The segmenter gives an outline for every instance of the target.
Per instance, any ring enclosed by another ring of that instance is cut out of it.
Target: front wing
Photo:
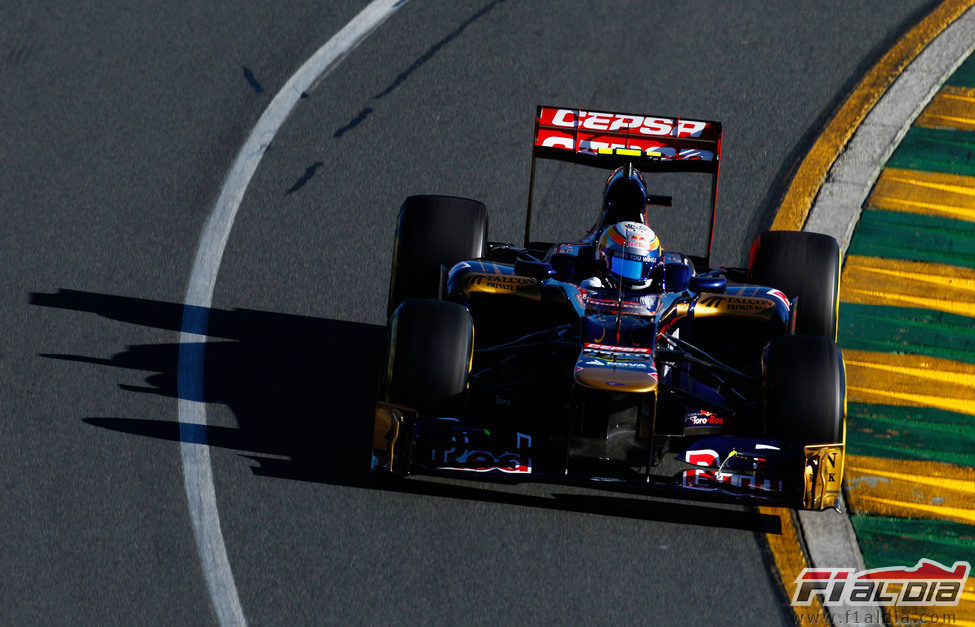
[[[492,424],[473,425],[454,417],[425,418],[406,407],[379,402],[375,413],[372,470],[396,475],[436,474],[504,481],[529,481],[571,484],[649,494],[675,495],[697,499],[753,503],[817,510],[836,507],[842,481],[845,451],[843,443],[829,443],[794,449],[774,439],[724,436],[672,439],[664,438],[659,446],[652,446],[643,467],[607,462],[590,455],[577,455],[572,436],[512,429]]]

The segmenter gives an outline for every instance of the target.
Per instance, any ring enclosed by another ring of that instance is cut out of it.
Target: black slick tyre
[[[488,217],[485,205],[479,201],[449,196],[422,195],[408,197],[402,204],[398,220],[393,257],[387,312],[389,316],[406,298],[439,298],[442,287],[442,268],[447,270],[460,261],[484,256],[487,246]]]
[[[432,299],[408,299],[396,309],[390,323],[390,336],[384,394],[385,401],[419,410],[435,408],[442,409],[462,401],[466,388],[473,347],[473,324],[468,310],[460,304]]]
[[[846,397],[845,374],[841,352],[832,340],[819,336],[782,336],[771,339],[764,352],[762,363],[766,422],[768,435],[801,445],[838,443],[844,441],[845,401]]]
[[[818,335],[836,340],[840,268],[839,248],[835,239],[825,234],[793,231],[771,231],[761,233],[757,236],[751,250],[749,265],[749,283],[778,289],[790,299],[798,297],[798,306],[795,333],[801,335]]]

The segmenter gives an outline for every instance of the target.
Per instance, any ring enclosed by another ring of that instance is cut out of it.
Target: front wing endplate
[[[380,469],[390,472],[398,472],[408,460],[402,459],[408,455],[409,439],[402,437],[402,432],[410,425],[414,415],[413,409],[407,407],[379,401],[376,406],[373,436],[373,469]]]
[[[843,476],[845,447],[841,442],[834,444],[810,445],[804,446],[804,473],[803,508],[813,510],[823,510],[828,508],[835,507],[840,494]]]

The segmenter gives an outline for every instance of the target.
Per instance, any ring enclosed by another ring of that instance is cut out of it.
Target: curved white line
[[[231,570],[219,522],[209,451],[205,438],[206,408],[203,391],[204,355],[208,317],[215,284],[225,247],[245,191],[267,148],[303,93],[335,66],[406,0],[374,0],[302,65],[274,97],[251,132],[236,158],[206,223],[196,253],[184,302],[178,361],[178,419],[180,424],[181,450],[185,489],[198,552],[211,599],[221,625],[242,625],[246,622]]]

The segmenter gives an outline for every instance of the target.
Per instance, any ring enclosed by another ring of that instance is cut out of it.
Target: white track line
[[[227,241],[243,196],[266,150],[304,92],[333,68],[406,0],[374,0],[302,65],[274,97],[256,124],[236,158],[203,230],[195,257],[185,298],[178,361],[178,418],[180,425],[181,451],[185,488],[197,547],[212,603],[221,625],[242,625],[246,622],[230,565],[219,522],[209,451],[205,438],[206,410],[204,395],[204,350],[209,312],[216,280]]]
[[[831,169],[813,204],[804,230],[830,234],[838,240],[844,258],[863,206],[881,170],[913,122],[946,80],[969,55],[975,46],[975,9],[969,9],[932,41],[901,74],[863,121]],[[798,520],[812,566],[817,568],[844,567],[862,570],[866,567],[847,511],[839,516],[834,512],[798,511]],[[851,616],[868,618],[876,615],[877,606],[869,608],[828,608],[834,625],[861,625],[857,620],[847,620]]]

